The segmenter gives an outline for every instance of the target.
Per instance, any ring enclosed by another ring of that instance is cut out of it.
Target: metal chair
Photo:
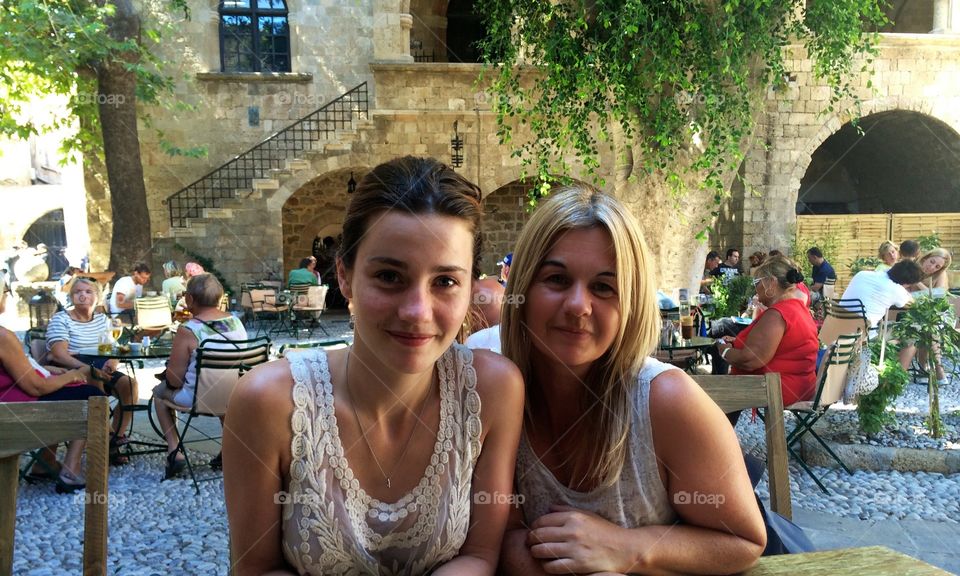
[[[328,286],[318,286],[302,284],[296,284],[288,286],[292,296],[292,326],[298,338],[302,323],[309,331],[309,337],[313,336],[314,331],[318,326],[328,338],[330,335],[320,321],[320,316],[326,307],[325,302]]]
[[[156,337],[160,336],[169,329],[173,322],[172,314],[169,302],[165,296],[156,296],[154,297],[148,297],[138,298],[134,300],[134,305],[136,321],[136,325],[143,331],[152,332],[156,332]]]
[[[823,284],[822,291],[822,295],[824,299],[834,299],[836,291],[836,278],[827,278]]]
[[[828,347],[832,345],[840,335],[853,333],[859,330],[868,337],[870,326],[866,316],[865,306],[860,299],[839,299],[824,301],[825,315],[824,321],[819,333],[819,339],[821,346]]]
[[[350,344],[346,340],[338,339],[331,340],[310,342],[300,342],[281,345],[278,351],[278,356],[283,357],[289,352],[301,351],[305,349],[317,348],[321,348],[325,350],[334,350],[346,347]]]
[[[287,303],[278,301],[278,294],[276,290],[272,288],[263,288],[261,289],[251,289],[249,293],[251,305],[251,313],[253,320],[257,326],[256,334],[264,333],[268,334],[272,331],[276,331],[277,325],[270,327],[266,326],[264,321],[269,318],[274,320],[275,324],[284,322],[289,309]]]
[[[177,426],[178,445],[175,449],[184,455],[188,471],[197,493],[199,494],[199,481],[216,480],[220,475],[197,480],[188,451],[185,446],[185,440],[195,418],[202,416],[222,418],[226,414],[229,398],[241,376],[255,366],[269,361],[271,344],[269,338],[263,337],[242,341],[215,339],[205,339],[196,350],[196,386],[192,405],[188,407],[180,405],[168,400],[159,400],[163,405],[176,411],[184,416],[182,432]],[[223,436],[211,436],[197,429],[192,429],[208,440],[218,441]]]
[[[824,493],[830,493],[802,457],[794,448],[807,435],[812,436],[844,471],[852,475],[851,471],[840,458],[818,434],[814,429],[815,424],[831,406],[842,399],[846,377],[859,342],[865,335],[859,330],[852,334],[840,335],[830,347],[820,366],[814,398],[808,401],[801,401],[785,407],[796,417],[796,424],[786,438],[787,449],[801,467],[814,481]]]

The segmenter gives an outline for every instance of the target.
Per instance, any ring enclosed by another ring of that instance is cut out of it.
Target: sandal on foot
[[[57,479],[56,489],[57,493],[71,493],[85,488],[85,480],[83,477],[75,475],[66,468],[62,467]]]
[[[178,476],[186,466],[186,462],[185,459],[176,459],[179,451],[175,451],[168,453],[166,460],[167,460],[165,470],[164,481]]]
[[[129,463],[129,457],[120,451],[120,447],[121,445],[116,442],[117,438],[116,436],[111,436],[109,447],[109,461],[111,466],[120,466]]]
[[[59,472],[55,470],[38,470],[32,469],[24,475],[24,479],[29,483],[39,483],[49,481],[56,481],[58,478]]]
[[[211,469],[218,470],[222,470],[222,452],[219,452],[214,458],[209,461],[209,465]]]

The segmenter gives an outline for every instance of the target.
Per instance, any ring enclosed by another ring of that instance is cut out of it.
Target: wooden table
[[[755,567],[745,572],[743,576],[822,576],[845,575],[868,576],[934,576],[949,575],[950,573],[919,560],[883,546],[872,546],[798,554],[762,557]]]

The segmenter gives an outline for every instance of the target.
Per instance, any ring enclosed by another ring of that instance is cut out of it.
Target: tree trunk
[[[131,62],[112,61],[101,63],[97,70],[98,86],[98,102],[102,129],[104,153],[113,215],[111,249],[109,269],[120,275],[128,273],[137,262],[149,260],[151,245],[150,222],[147,203],[137,123],[136,88],[136,76],[124,66],[133,62],[130,56]],[[140,19],[130,0],[109,0],[116,10],[110,22],[110,33],[115,39],[139,41]]]

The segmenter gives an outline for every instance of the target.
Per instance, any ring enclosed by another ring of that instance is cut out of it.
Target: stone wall
[[[793,47],[788,55],[787,68],[791,73],[791,81],[784,91],[770,91],[767,96],[767,110],[756,130],[758,144],[752,148],[747,160],[745,175],[747,183],[757,186],[759,196],[746,194],[743,200],[742,229],[728,228],[727,237],[742,237],[742,252],[765,251],[772,247],[789,248],[796,221],[795,209],[800,183],[811,162],[811,156],[823,142],[853,118],[849,115],[825,112],[829,103],[829,89],[813,80],[811,63],[800,47]],[[893,110],[915,111],[937,119],[956,131],[960,128],[960,38],[953,36],[896,34],[883,35],[873,77],[864,74],[855,82],[862,102],[862,116]],[[717,238],[722,243],[727,238]]]
[[[309,7],[288,3],[291,38],[292,72],[288,74],[220,74],[220,65],[217,3],[190,0],[191,17],[188,21],[171,12],[166,4],[152,4],[158,17],[171,19],[177,34],[160,45],[160,59],[167,62],[166,73],[177,79],[174,101],[192,106],[192,110],[150,110],[156,130],[141,125],[141,145],[153,233],[164,233],[169,226],[167,209],[161,201],[218,166],[359,84],[372,79],[368,65],[373,58],[374,1],[344,3],[338,0],[315,0]],[[171,156],[162,150],[157,130],[163,133],[165,141],[183,149],[205,145],[208,154],[202,158]]]

